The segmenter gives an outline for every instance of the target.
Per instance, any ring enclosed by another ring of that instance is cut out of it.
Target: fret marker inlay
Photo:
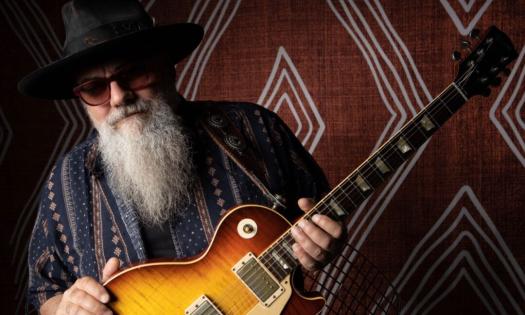
[[[400,137],[396,144],[398,148],[403,154],[407,153],[413,149],[411,147],[403,137]]]
[[[426,114],[421,120],[420,123],[421,125],[427,132],[430,131],[435,128],[435,126]]]
[[[357,176],[355,180],[355,184],[362,190],[360,191],[366,192],[370,190],[371,188],[365,180],[360,174],[359,176]]]
[[[392,170],[385,164],[385,163],[381,158],[377,158],[374,163],[375,165],[379,170],[382,174],[386,174]]]
[[[339,216],[345,216],[347,213],[335,200],[331,199],[329,203],[330,207],[334,210],[338,217]]]

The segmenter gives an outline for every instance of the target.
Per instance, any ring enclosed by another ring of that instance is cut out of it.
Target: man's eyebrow
[[[76,85],[79,85],[92,80],[98,79],[102,78],[101,77],[93,75],[89,76],[82,77],[81,79],[80,79],[76,81]]]
[[[110,75],[110,77],[113,75],[117,74],[123,70],[127,70],[137,66],[136,61],[137,60],[126,60],[128,61],[123,61],[119,64],[113,67],[112,75]],[[103,77],[95,75],[85,75],[87,76],[83,77],[76,82],[76,85],[79,85],[88,81],[99,79],[105,79],[105,77]]]

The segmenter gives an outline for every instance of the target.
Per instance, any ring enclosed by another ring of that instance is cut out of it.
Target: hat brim
[[[186,23],[176,24],[156,27],[125,35],[86,49],[49,64],[29,74],[19,81],[18,86],[19,92],[25,95],[45,99],[67,99],[75,97],[73,89],[78,71],[90,65],[125,56],[130,56],[137,52],[163,50],[169,53],[173,62],[176,63],[190,54],[198,45],[202,39],[204,33],[202,27],[196,24]]]

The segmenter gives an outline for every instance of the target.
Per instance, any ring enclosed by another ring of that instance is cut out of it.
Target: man
[[[75,0],[65,5],[62,12],[66,33],[63,58],[26,76],[18,85],[22,94],[49,99],[80,98],[96,130],[87,139],[58,161],[45,184],[29,250],[29,300],[43,314],[111,314],[106,304],[110,296],[101,283],[121,268],[151,258],[183,258],[197,255],[208,246],[221,216],[229,209],[241,203],[253,203],[270,206],[280,206],[283,214],[291,218],[297,215],[296,209],[309,210],[313,205],[313,200],[301,197],[318,198],[328,188],[321,170],[279,118],[274,114],[252,104],[225,102],[187,102],[176,92],[174,65],[194,49],[202,39],[202,28],[193,24],[180,24],[157,27],[136,0],[100,1]],[[325,264],[341,242],[342,225],[325,216],[315,215],[311,221],[303,220],[291,231],[295,241],[293,252],[303,267],[312,271]]]

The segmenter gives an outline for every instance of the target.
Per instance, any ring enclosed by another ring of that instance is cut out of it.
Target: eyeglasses
[[[97,106],[105,104],[110,100],[111,94],[110,83],[115,80],[121,88],[134,91],[146,88],[156,82],[158,76],[156,74],[155,67],[149,67],[145,64],[139,63],[126,66],[121,70],[107,78],[98,78],[89,80],[80,84],[73,88],[73,93],[82,99],[85,104],[92,106]]]

